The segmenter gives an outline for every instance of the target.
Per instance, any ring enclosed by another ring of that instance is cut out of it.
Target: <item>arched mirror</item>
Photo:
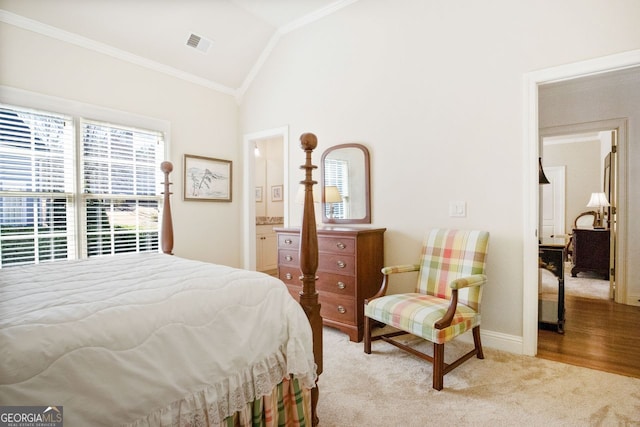
[[[369,153],[366,147],[360,144],[350,143],[331,147],[324,152],[321,159],[322,169],[321,179],[322,199],[322,223],[354,224],[359,223],[371,223],[370,204]]]

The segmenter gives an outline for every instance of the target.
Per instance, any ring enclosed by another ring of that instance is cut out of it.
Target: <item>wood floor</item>
[[[565,333],[562,335],[550,330],[538,330],[538,357],[623,375],[640,378],[640,307],[617,304],[608,300],[589,299],[580,297],[566,296]]]

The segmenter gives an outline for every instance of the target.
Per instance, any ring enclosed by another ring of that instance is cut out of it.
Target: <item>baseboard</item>
[[[640,294],[634,294],[632,295],[628,295],[626,304],[629,305],[636,306],[640,306]]]
[[[490,348],[516,354],[524,354],[523,347],[523,338],[519,336],[515,336],[497,332],[484,330],[481,327],[481,339],[483,348]],[[470,331],[457,338],[468,343],[473,344],[473,337]]]

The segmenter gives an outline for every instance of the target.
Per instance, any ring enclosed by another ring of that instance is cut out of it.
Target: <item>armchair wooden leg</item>
[[[480,326],[475,326],[472,331],[473,335],[477,358],[482,359],[484,359],[480,336]]]
[[[434,343],[433,346],[434,353],[433,360],[433,388],[437,390],[443,390],[444,364],[444,344],[440,344]]]
[[[365,315],[364,320],[364,352],[367,354],[371,354],[371,319]]]

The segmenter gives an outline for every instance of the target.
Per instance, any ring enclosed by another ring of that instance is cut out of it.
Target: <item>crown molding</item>
[[[108,45],[14,13],[0,9],[0,21],[39,34],[110,56],[151,70],[230,95],[235,97],[238,103],[265,63],[282,36],[316,21],[354,3],[359,0],[339,0],[278,28],[272,36],[244,80],[240,88],[234,89],[216,82],[196,76],[166,65],[145,58]]]
[[[278,28],[278,32],[283,35],[302,27],[314,22],[358,1],[359,0],[338,0],[326,6]]]
[[[0,21],[39,34],[62,41],[97,52],[155,71],[192,83],[236,97],[237,91],[219,83],[203,78],[194,75],[122,50],[114,47],[43,23],[2,9],[0,9]]]
[[[316,21],[333,13],[358,1],[359,0],[338,0],[326,6],[278,28],[271,38],[244,80],[236,95],[239,102],[248,89],[251,84],[277,44],[282,36]]]

